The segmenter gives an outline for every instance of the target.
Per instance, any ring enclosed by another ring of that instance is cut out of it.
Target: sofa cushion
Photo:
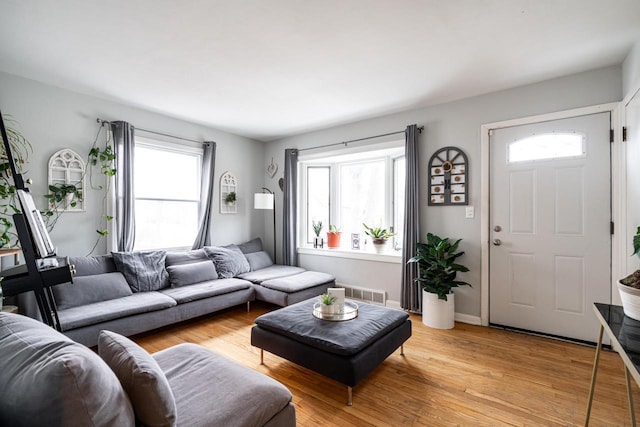
[[[110,331],[100,331],[98,342],[98,353],[116,375],[131,401],[136,419],[146,426],[155,426],[160,427],[176,425],[176,403],[168,381],[155,359],[142,348],[128,338]]]
[[[176,401],[178,416],[178,425],[191,426],[263,426],[290,403],[292,396],[288,389],[274,379],[236,363],[195,344],[185,343],[152,354],[165,374],[173,391]]]
[[[334,281],[335,280],[334,276],[326,273],[311,271],[306,271],[299,274],[292,275],[268,280],[262,281],[260,285],[267,288],[288,293],[292,293]]]
[[[86,347],[75,342],[42,323],[24,316],[0,312],[0,382],[0,425],[9,426],[45,425],[50,426],[78,426],[82,425],[99,426],[134,426],[135,421],[130,401],[115,375],[99,356]]]
[[[258,252],[246,253],[245,256],[250,265],[251,271],[259,270],[273,265],[273,262],[268,254],[264,251],[256,251]]]
[[[53,286],[52,289],[56,303],[57,309],[63,309],[132,295],[132,291],[121,272],[111,272],[102,274],[74,277],[73,283],[69,283]]]
[[[224,294],[233,292],[251,287],[251,283],[240,279],[231,278],[227,279],[220,279],[194,284],[189,286],[164,289],[159,292],[172,298],[179,304],[185,303]]]
[[[59,310],[58,314],[63,331],[99,323],[136,314],[154,311],[169,308],[177,305],[175,300],[158,292],[145,292],[143,293],[135,293],[130,296],[120,298],[76,307],[72,307],[64,310]]]
[[[158,290],[169,286],[168,274],[165,269],[165,263],[166,251],[138,251],[136,252],[112,252],[113,258],[117,268],[125,277],[133,292],[141,292]]]
[[[287,276],[301,273],[306,271],[304,268],[274,264],[274,265],[258,270],[237,275],[238,277],[253,283],[259,284],[263,281]]]
[[[206,253],[214,262],[216,266],[216,269],[220,278],[230,278],[250,271],[250,266],[246,258],[237,246],[232,245],[225,247],[208,246],[204,247]]]
[[[170,251],[166,252],[165,266],[169,266],[179,264],[185,264],[198,262],[206,260],[210,260],[207,255],[204,249],[195,249],[197,250],[181,251]]]
[[[182,264],[171,265],[166,267],[169,277],[171,287],[178,287],[190,285],[211,280],[219,279],[214,263],[208,259],[204,261]]]
[[[68,264],[75,266],[76,273],[75,277],[91,275],[103,274],[117,271],[112,255],[98,255],[96,256],[89,256],[69,257]]]
[[[244,255],[251,253],[258,252],[263,250],[263,247],[262,242],[260,238],[255,238],[251,240],[238,245],[237,246],[241,251]]]

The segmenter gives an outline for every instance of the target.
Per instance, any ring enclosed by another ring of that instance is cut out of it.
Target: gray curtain
[[[283,226],[283,265],[297,265],[297,251],[296,244],[297,222],[297,173],[298,153],[298,149],[285,149],[284,178],[284,185],[283,189],[284,193]]]
[[[213,198],[216,150],[216,142],[204,142],[204,148],[202,165],[201,186],[201,193],[199,207],[199,229],[194,243],[192,249],[196,249],[211,245],[211,229]]]
[[[116,245],[117,251],[129,251],[133,250],[135,235],[134,195],[133,180],[134,150],[135,141],[134,137],[135,129],[131,124],[123,121],[117,121],[111,123],[114,142],[116,170],[115,182],[116,200],[115,206],[116,234]]]
[[[418,127],[414,124],[408,126],[405,131],[406,180],[405,185],[405,210],[404,233],[404,242],[402,252],[401,308],[411,311],[421,312],[421,289],[415,281],[419,276],[418,266],[414,263],[407,264],[408,260],[415,255],[417,243],[420,235],[419,224],[420,220],[419,207],[419,182]]]

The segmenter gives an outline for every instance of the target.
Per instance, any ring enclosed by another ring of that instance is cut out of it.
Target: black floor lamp
[[[277,263],[276,244],[276,212],[275,193],[269,189],[262,187],[262,193],[254,193],[254,209],[260,209],[273,210],[273,247],[274,263]]]

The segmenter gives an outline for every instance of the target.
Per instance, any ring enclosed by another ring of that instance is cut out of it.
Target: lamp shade
[[[254,209],[261,209],[274,210],[274,195],[266,193],[254,193]]]

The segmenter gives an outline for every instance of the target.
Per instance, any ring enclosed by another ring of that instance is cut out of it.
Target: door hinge
[[[612,129],[610,129],[610,143],[613,143],[614,141],[614,130]]]
[[[628,128],[624,127],[622,129],[622,141],[625,142],[627,141],[627,129]]]
[[[614,223],[612,220],[610,223],[610,234],[613,235],[614,233]]]

